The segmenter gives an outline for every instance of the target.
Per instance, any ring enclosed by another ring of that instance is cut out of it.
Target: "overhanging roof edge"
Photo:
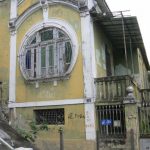
[[[114,37],[111,37],[112,36],[110,32],[109,31],[110,27],[112,28],[117,25],[117,27],[119,22],[120,28],[122,28],[122,18],[123,19],[126,30],[127,30],[126,33],[127,35],[128,33],[133,41],[133,43],[137,43],[136,45],[137,47],[135,48],[139,48],[141,52],[143,59],[144,62],[146,66],[147,70],[150,70],[150,67],[146,52],[143,40],[139,26],[137,19],[137,17],[136,16],[132,16],[124,17],[123,15],[123,18],[121,17],[115,17],[114,15],[110,15],[114,13],[110,12],[112,13],[109,12],[104,15],[105,14],[93,14],[91,11],[91,16],[93,17],[93,21],[96,22],[98,22],[102,28],[103,28],[105,33],[110,36],[110,37],[110,41],[111,39],[114,43],[113,38]],[[134,31],[132,30],[133,28],[137,30],[135,31],[134,32],[137,33],[133,35],[130,33]],[[119,33],[116,31],[121,36],[124,34],[121,32]],[[132,24],[132,26],[131,26],[128,24]],[[117,43],[116,41],[115,46]],[[122,46],[124,46],[123,44]],[[134,45],[135,47],[135,44]]]

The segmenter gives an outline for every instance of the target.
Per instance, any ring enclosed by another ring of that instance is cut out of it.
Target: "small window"
[[[64,108],[59,108],[61,109],[46,109],[38,110],[34,110],[35,116],[35,118],[37,125],[41,124],[45,123],[43,124],[56,125],[63,125],[65,123],[64,116]]]

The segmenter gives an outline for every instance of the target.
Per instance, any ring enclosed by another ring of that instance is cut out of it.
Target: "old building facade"
[[[66,150],[73,150],[118,149],[132,149],[140,149],[139,119],[138,110],[145,98],[145,92],[149,91],[149,77],[148,70],[150,69],[141,35],[136,17],[130,17],[124,16],[123,12],[111,12],[105,1],[97,0],[98,1],[90,0],[85,1],[57,0],[4,0],[0,2],[0,18],[1,22],[0,33],[0,63],[1,97],[3,100],[8,98],[9,118],[11,124],[26,129],[31,121],[35,121],[37,125],[46,124],[50,130],[46,131],[40,131],[37,136],[36,141],[37,146],[42,150],[53,149],[59,149],[60,127],[63,131],[63,144]]]

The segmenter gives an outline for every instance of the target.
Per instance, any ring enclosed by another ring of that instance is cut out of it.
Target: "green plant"
[[[35,121],[31,121],[29,124],[30,129],[29,130],[23,129],[17,127],[17,132],[23,137],[27,140],[31,142],[34,142],[37,137],[38,132],[41,131],[48,131],[49,130],[48,125],[44,123],[40,125],[36,125],[36,122]]]

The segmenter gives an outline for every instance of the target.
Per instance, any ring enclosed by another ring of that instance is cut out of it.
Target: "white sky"
[[[149,39],[150,33],[150,1],[148,0],[141,0],[143,1],[139,0],[106,0],[106,1],[108,5],[112,12],[113,11],[130,10],[129,14],[133,16],[137,16],[138,21],[142,35],[145,47],[149,61],[150,64],[150,37]]]

